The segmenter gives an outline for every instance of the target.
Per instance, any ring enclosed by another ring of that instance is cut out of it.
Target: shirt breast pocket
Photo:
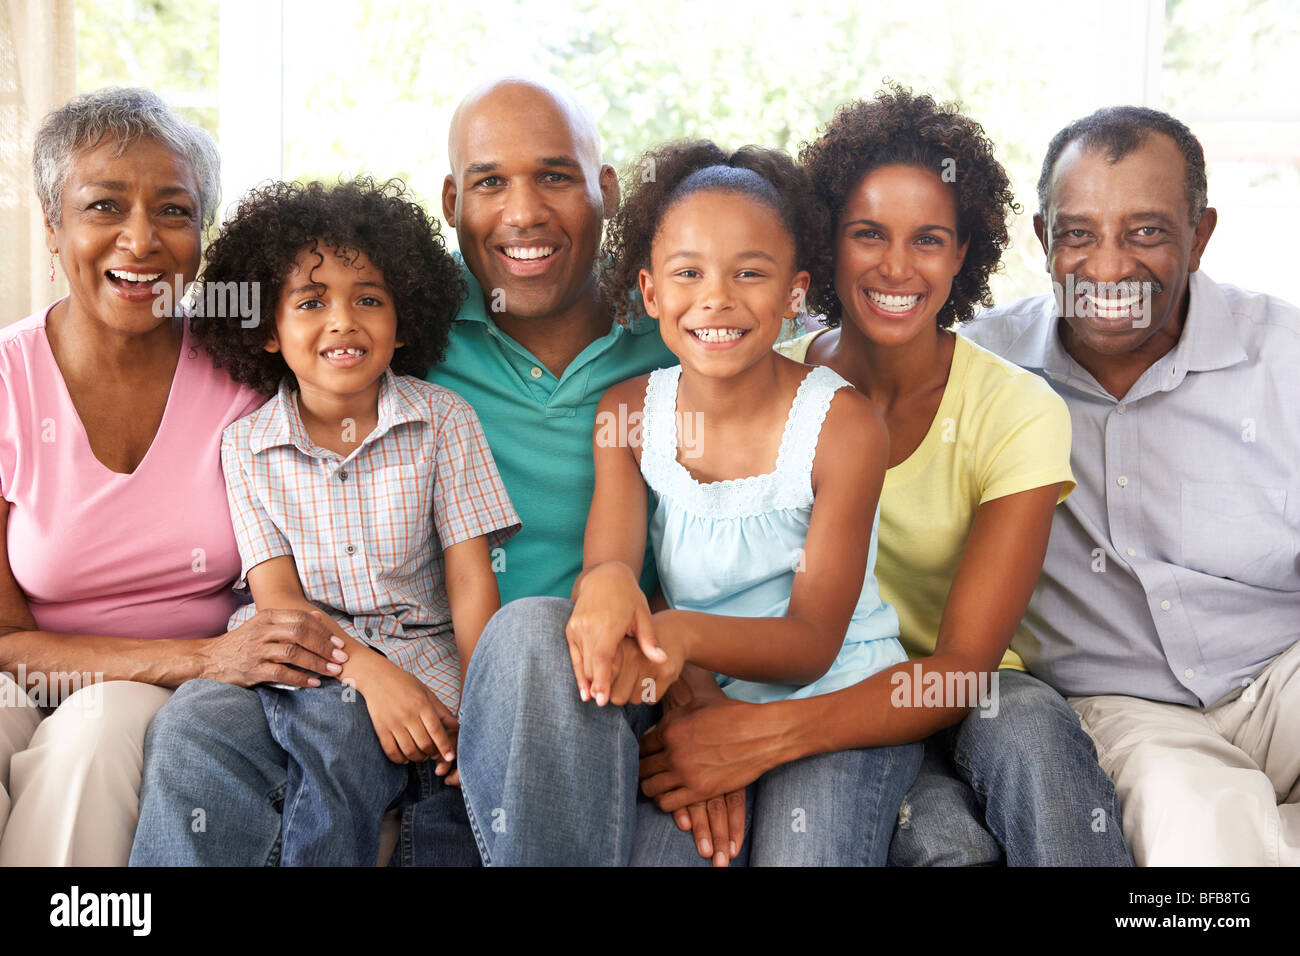
[[[369,480],[371,505],[365,517],[369,551],[384,566],[395,568],[421,558],[421,552],[427,550],[434,532],[431,512],[432,498],[428,470],[411,463],[381,468],[372,473]]]
[[[1184,566],[1204,573],[1253,585],[1281,590],[1300,591],[1296,534],[1286,521],[1287,489],[1234,483],[1184,482],[1181,486],[1182,542]]]

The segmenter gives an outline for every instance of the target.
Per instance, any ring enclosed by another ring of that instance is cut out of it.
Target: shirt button
[[[340,481],[346,481],[348,477],[348,474],[346,470],[340,470],[338,474]]]
[[[535,379],[541,378],[543,373],[540,367],[535,366],[531,370],[531,376]]]
[[[1123,404],[1119,404],[1116,408],[1117,414],[1123,414],[1127,411],[1127,406]]]
[[[1120,487],[1126,487],[1128,483],[1128,478],[1125,476],[1120,476],[1116,479],[1117,483]]]
[[[1184,670],[1184,674],[1185,678],[1190,679],[1194,678],[1195,674],[1194,670],[1190,668]]]
[[[367,627],[364,632],[367,637],[373,637],[373,628]]]
[[[345,553],[349,555],[353,554],[356,550],[354,546],[349,544],[344,547]]]
[[[1167,600],[1163,600],[1160,605],[1161,609],[1164,611],[1169,611],[1171,608],[1171,602]]]
[[[1127,555],[1131,557],[1136,556],[1136,552],[1135,549],[1129,548],[1126,551]]]

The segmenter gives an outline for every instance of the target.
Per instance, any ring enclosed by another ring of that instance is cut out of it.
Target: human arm
[[[799,549],[789,554],[793,572],[790,596],[783,616],[763,618],[728,616],[673,609],[655,613],[652,621],[658,640],[672,658],[682,658],[706,669],[746,681],[805,685],[826,674],[841,649],[849,623],[862,592],[870,548],[870,535],[845,535],[843,528],[870,528],[888,459],[888,436],[883,421],[868,400],[848,388],[834,394],[820,432],[811,480],[814,498],[808,528]]]
[[[890,667],[851,687],[825,695],[758,705],[729,701],[706,705],[697,702],[668,716],[642,741],[642,790],[667,812],[747,784],[771,769],[812,754],[864,747],[886,746],[920,740],[965,718],[970,706],[895,707],[896,673],[911,682],[934,673],[943,682],[949,673],[986,674],[996,669],[1026,608],[1042,566],[1060,486],[1052,484],[987,501],[978,508],[944,608],[934,655]]]
[[[612,682],[617,675],[616,656],[623,637],[634,636],[647,660],[660,665],[667,659],[654,639],[649,605],[638,584],[646,541],[648,494],[637,463],[639,447],[630,433],[627,442],[604,440],[610,430],[601,426],[607,421],[628,421],[628,409],[642,410],[646,380],[645,376],[610,387],[598,403],[593,439],[594,489],[584,537],[583,569],[573,585],[572,596],[575,606],[565,630],[580,697],[604,705],[609,699]]]
[[[41,675],[49,688],[58,685],[50,676],[68,672],[89,673],[101,681],[128,680],[174,688],[192,678],[206,678],[246,686],[269,680],[308,686],[312,673],[332,675],[343,658],[327,628],[306,613],[286,610],[262,611],[239,627],[224,634],[197,640],[190,637],[147,639],[80,633],[49,632],[39,629],[9,563],[7,537],[8,502],[0,498],[0,669],[16,676],[20,666],[29,679]]]
[[[323,613],[305,597],[293,559],[289,556],[279,556],[257,564],[247,572],[249,588],[259,608],[288,608],[315,616],[339,640],[349,657],[338,678],[361,693],[380,743],[389,759],[396,763],[414,762],[440,756],[448,760],[455,757],[447,727],[458,726],[455,718],[441,701],[415,677],[394,664],[385,656],[360,642],[328,615]]]

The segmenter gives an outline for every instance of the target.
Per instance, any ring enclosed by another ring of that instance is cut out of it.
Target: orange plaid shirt
[[[386,371],[380,385],[377,428],[346,458],[313,443],[298,414],[297,395],[286,382],[263,407],[224,429],[221,458],[242,568],[236,590],[246,593],[248,569],[275,556],[290,555],[295,560],[304,595],[354,636],[421,680],[451,709],[458,710],[461,680],[445,583],[443,549],[484,534],[495,548],[520,529],[520,522],[500,478],[476,414],[468,403],[450,389]],[[229,619],[230,630],[247,621],[257,610],[247,604]]]

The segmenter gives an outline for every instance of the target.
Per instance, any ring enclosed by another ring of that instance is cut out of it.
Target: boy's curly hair
[[[424,377],[429,367],[443,358],[451,323],[467,291],[458,266],[444,246],[438,222],[406,195],[404,184],[395,179],[379,184],[368,176],[330,186],[318,181],[301,184],[281,181],[249,192],[207,251],[203,283],[259,282],[261,320],[246,329],[238,316],[194,316],[190,328],[219,368],[225,368],[233,379],[267,394],[274,393],[285,376],[297,383],[280,353],[265,352],[264,345],[272,338],[280,294],[299,254],[306,248],[325,256],[332,247],[351,262],[360,251],[380,270],[393,298],[397,322],[397,340],[405,343],[395,351],[390,366],[394,373]]]
[[[956,203],[958,242],[970,241],[962,267],[954,279],[950,294],[937,316],[939,327],[949,329],[972,318],[976,305],[992,305],[988,281],[1009,241],[1007,214],[1020,211],[1005,170],[994,157],[994,147],[979,124],[960,113],[956,103],[939,104],[929,95],[915,95],[907,87],[891,83],[870,101],[858,100],[841,106],[817,140],[802,145],[799,162],[810,173],[819,196],[830,212],[829,228],[832,244],[849,195],[869,172],[884,166],[900,164],[930,170],[952,184]],[[812,273],[808,311],[821,314],[829,327],[839,325],[843,309],[834,286],[834,261],[827,268]]]
[[[647,150],[624,174],[624,203],[607,227],[603,250],[606,267],[602,273],[602,290],[621,322],[639,316],[639,270],[650,267],[651,244],[666,211],[677,201],[698,190],[724,189],[747,195],[777,212],[794,240],[796,268],[816,275],[831,267],[827,213],[815,195],[810,177],[783,151],[749,145],[729,154],[709,140],[672,141]],[[695,172],[719,166],[756,173],[762,181],[746,175],[729,176],[724,169],[687,181]]]

